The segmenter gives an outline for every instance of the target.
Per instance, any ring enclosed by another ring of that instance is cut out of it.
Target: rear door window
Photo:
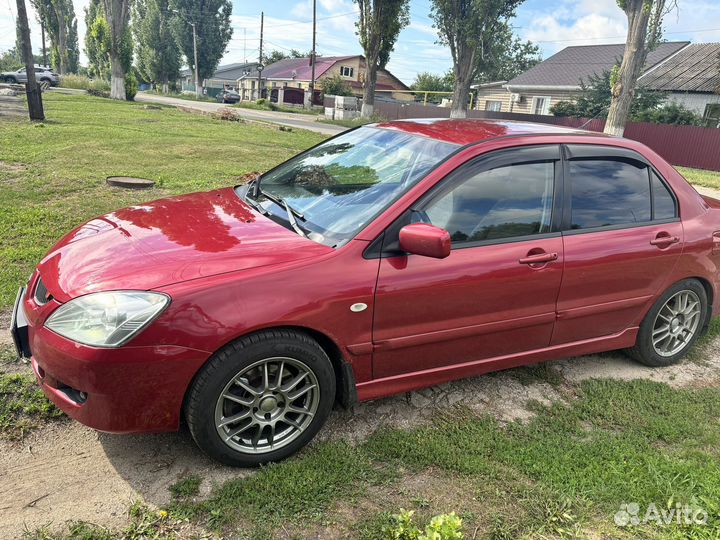
[[[648,168],[644,163],[623,159],[601,158],[594,158],[587,159],[570,159],[568,168],[572,185],[571,208],[571,229],[583,229],[646,222],[652,220],[651,195]]]

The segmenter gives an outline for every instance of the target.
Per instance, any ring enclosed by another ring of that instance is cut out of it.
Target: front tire
[[[679,363],[698,339],[707,317],[708,309],[707,294],[704,287],[697,280],[687,279],[673,285],[659,298],[642,321],[635,346],[626,350],[629,356],[646,365],[653,367],[663,367]]]
[[[327,419],[335,399],[335,377],[331,362],[322,348],[306,334],[290,330],[268,330],[242,338],[217,352],[197,375],[186,400],[185,415],[191,433],[198,446],[211,457],[228,465],[250,467],[283,459],[293,454],[310,442]]]

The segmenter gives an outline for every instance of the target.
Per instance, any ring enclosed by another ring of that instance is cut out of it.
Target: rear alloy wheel
[[[249,467],[286,458],[307,444],[324,424],[335,400],[335,375],[329,358],[317,342],[304,333],[287,330],[269,330],[245,337],[217,352],[202,369],[193,383],[186,399],[185,414],[190,431],[199,447],[214,459],[230,465]]]
[[[707,295],[703,286],[695,280],[689,279],[676,284],[663,294],[653,306],[641,324],[636,346],[628,350],[630,355],[642,363],[652,367],[667,366],[678,363],[697,340],[707,316]]]

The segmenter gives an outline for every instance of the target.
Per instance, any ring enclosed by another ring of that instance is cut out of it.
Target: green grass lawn
[[[84,530],[88,537],[134,538],[132,531],[143,525],[148,536],[189,523],[201,530],[232,538],[413,538],[387,534],[401,507],[415,512],[415,521],[422,529],[434,515],[456,512],[462,519],[465,538],[513,539],[518,538],[717,538],[720,533],[720,388],[672,389],[664,384],[647,381],[592,380],[562,387],[564,403],[532,406],[537,415],[528,422],[503,425],[492,417],[474,414],[460,406],[449,408],[426,426],[408,430],[383,428],[357,447],[344,442],[323,442],[282,463],[262,467],[253,475],[232,479],[213,487],[209,497],[198,496],[202,478],[192,473],[171,486],[172,502],[158,512],[132,510],[130,527],[120,531],[103,531],[78,522],[61,536]],[[638,504],[640,523],[626,525],[614,519],[626,504]],[[679,509],[696,516],[697,522],[662,518]],[[647,513],[653,504],[658,514]]]
[[[3,120],[0,137],[0,310],[11,306],[18,286],[24,283],[34,267],[51,246],[67,231],[95,216],[129,205],[169,195],[233,185],[236,177],[251,171],[263,171],[323,139],[322,135],[300,130],[282,131],[271,127],[217,120],[168,108],[146,108],[144,104],[120,102],[80,95],[61,95],[50,93],[44,96],[47,121],[42,124],[33,124],[25,120]],[[107,187],[105,178],[112,175],[127,175],[153,179],[158,183],[152,190],[136,192]]]
[[[720,172],[711,171],[681,167],[676,167],[679,172],[692,184],[718,189],[720,189]]]

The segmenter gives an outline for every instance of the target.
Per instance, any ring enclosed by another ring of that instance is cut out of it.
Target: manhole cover
[[[155,182],[147,179],[123,176],[112,176],[107,178],[107,184],[114,187],[118,187],[130,189],[146,189],[154,186]]]

